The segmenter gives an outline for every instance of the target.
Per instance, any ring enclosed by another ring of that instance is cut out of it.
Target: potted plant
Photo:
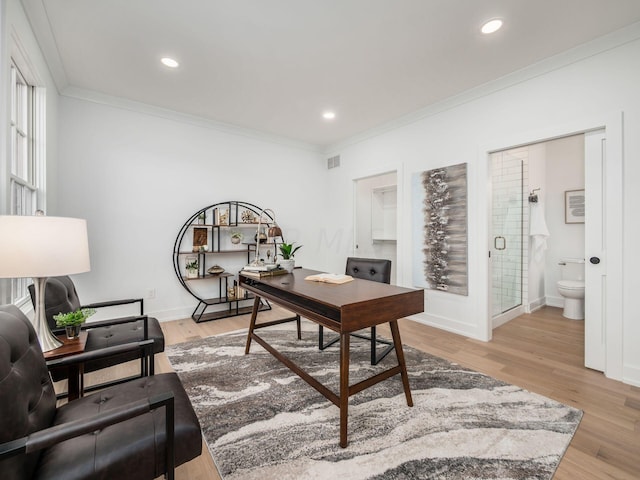
[[[186,272],[187,274],[187,278],[197,278],[198,276],[199,263],[197,258],[193,257],[191,257],[186,260],[185,265]]]
[[[294,255],[302,246],[298,246],[294,247],[294,243],[283,243],[279,245],[279,249],[282,260],[279,262],[281,267],[285,269],[291,273],[295,265]]]
[[[242,241],[243,237],[243,235],[242,233],[238,231],[235,231],[230,234],[231,243],[234,244],[238,244]]]
[[[64,327],[68,339],[74,339],[79,336],[81,325],[85,322],[87,318],[95,313],[95,309],[88,308],[84,308],[68,313],[59,313],[53,317],[58,327]]]

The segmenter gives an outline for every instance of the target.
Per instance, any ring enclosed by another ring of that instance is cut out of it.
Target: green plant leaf
[[[85,322],[87,318],[95,313],[95,309],[88,308],[84,308],[72,312],[66,313],[60,313],[53,316],[57,326],[62,327],[80,325]]]

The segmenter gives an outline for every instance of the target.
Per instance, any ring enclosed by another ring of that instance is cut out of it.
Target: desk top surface
[[[341,284],[334,284],[305,280],[308,275],[322,273],[304,268],[295,270],[290,274],[256,279],[242,276],[241,283],[246,279],[248,288],[277,302],[283,300],[300,305],[301,309],[308,308],[312,310],[314,305],[321,305],[321,309],[314,309],[318,314],[353,327],[358,327],[382,323],[424,311],[424,292],[420,289],[413,289],[355,278],[353,281]],[[291,307],[291,305],[282,304],[286,307]],[[301,312],[306,316],[307,312]]]

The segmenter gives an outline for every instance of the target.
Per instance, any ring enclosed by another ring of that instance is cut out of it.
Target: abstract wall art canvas
[[[413,226],[413,282],[416,287],[434,289],[462,295],[468,295],[468,283],[467,196],[467,164],[465,163],[414,173],[412,180]]]

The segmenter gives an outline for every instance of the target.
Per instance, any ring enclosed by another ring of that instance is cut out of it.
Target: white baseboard
[[[532,313],[536,311],[545,306],[546,306],[546,301],[545,297],[540,297],[530,302],[529,303],[529,304],[525,306],[525,313]]]
[[[492,318],[492,330],[504,324],[525,313],[525,307],[521,305],[521,306],[515,308],[507,312]]]
[[[560,296],[546,296],[545,299],[546,305],[551,306],[553,307],[564,308],[564,297]]]
[[[636,387],[640,387],[640,366],[623,366],[623,377],[622,379],[623,383],[635,386]]]

